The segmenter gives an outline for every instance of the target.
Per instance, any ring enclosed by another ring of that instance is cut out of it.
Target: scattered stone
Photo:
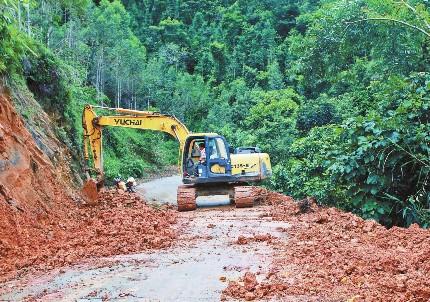
[[[237,244],[242,245],[246,245],[248,242],[247,238],[245,236],[241,235],[240,235],[237,240]]]
[[[243,279],[245,289],[248,291],[251,291],[255,289],[255,288],[258,284],[255,274],[250,272],[246,272]]]

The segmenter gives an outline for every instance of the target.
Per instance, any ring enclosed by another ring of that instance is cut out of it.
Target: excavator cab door
[[[207,173],[208,177],[231,176],[231,163],[228,145],[224,137],[217,136],[215,137],[206,137],[206,153]]]

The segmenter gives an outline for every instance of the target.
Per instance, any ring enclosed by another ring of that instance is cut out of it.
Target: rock
[[[315,220],[316,223],[323,224],[328,222],[329,220],[329,216],[325,213],[322,214],[317,216]]]
[[[412,223],[414,224],[411,224],[409,228],[415,230],[421,229],[420,228],[420,226],[416,223]]]
[[[237,243],[241,245],[244,245],[248,243],[248,241],[246,237],[242,235],[240,235],[237,240]]]
[[[244,279],[244,286],[246,290],[251,291],[255,289],[255,288],[258,284],[255,274],[250,272],[246,272],[243,279]]]
[[[257,241],[270,241],[272,237],[270,234],[258,234],[254,236],[254,239]]]
[[[253,301],[255,298],[255,294],[252,292],[248,292],[244,295],[246,296],[244,297],[246,301]]]

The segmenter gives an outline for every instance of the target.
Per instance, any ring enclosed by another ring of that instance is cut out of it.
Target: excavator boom
[[[157,112],[132,110],[120,108],[110,108],[88,105],[83,109],[82,122],[84,133],[84,156],[86,164],[86,172],[88,181],[84,188],[83,193],[88,200],[94,201],[94,196],[98,196],[93,190],[103,185],[104,178],[103,167],[102,134],[103,127],[109,126],[112,127],[120,127],[160,131],[164,132],[169,134],[178,140],[180,145],[179,152],[183,149],[184,143],[189,132],[185,125],[180,122],[176,117],[169,115],[161,114]],[[96,182],[90,179],[88,162],[91,154],[93,161],[93,165],[97,178]],[[98,116],[94,110],[96,108],[100,108],[105,110],[114,111],[118,115]]]

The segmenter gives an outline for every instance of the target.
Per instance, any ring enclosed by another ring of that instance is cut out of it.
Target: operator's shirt
[[[205,148],[204,148],[200,150],[200,156],[199,160],[203,162],[204,161],[206,160],[206,155]]]

